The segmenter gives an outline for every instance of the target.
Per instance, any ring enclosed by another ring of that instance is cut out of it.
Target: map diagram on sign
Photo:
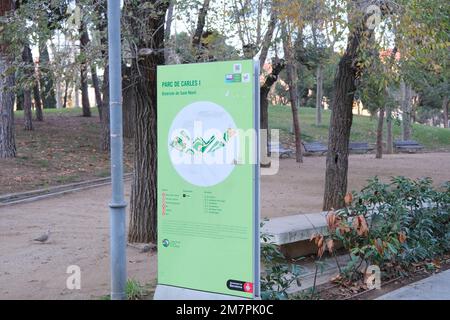
[[[182,152],[193,155],[197,153],[213,153],[218,150],[225,147],[230,141],[232,137],[236,135],[236,131],[232,129],[228,129],[220,138],[215,135],[211,136],[206,142],[202,137],[197,137],[193,141],[185,131],[181,131],[179,136],[174,139],[170,145],[172,147]]]
[[[238,131],[235,122],[229,113],[222,107],[212,102],[206,101],[201,101],[189,105],[183,108],[175,118],[170,129],[168,143],[170,159],[177,173],[185,180],[193,185],[206,187],[218,184],[226,179],[234,169],[238,159],[239,147]]]

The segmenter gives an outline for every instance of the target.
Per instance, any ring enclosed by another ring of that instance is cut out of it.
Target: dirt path
[[[109,186],[30,203],[0,208],[0,299],[96,299],[109,293],[110,274],[109,269],[109,212],[107,207],[110,191]],[[130,247],[127,249],[129,277],[137,280],[144,284],[152,283],[156,277],[156,254],[140,253],[138,249]],[[81,290],[73,291],[66,289],[67,269],[71,265],[78,265],[81,269]],[[45,232],[49,227],[52,232],[48,244],[36,244],[30,241]]]
[[[303,164],[299,165],[293,160],[281,160],[279,173],[274,176],[263,176],[261,185],[262,217],[275,217],[303,213],[320,212],[322,207],[325,177],[325,169],[326,161],[325,157],[305,157]],[[359,190],[366,185],[367,179],[376,176],[387,182],[393,176],[404,176],[413,178],[432,177],[436,185],[440,185],[446,181],[450,181],[450,153],[425,153],[423,154],[411,154],[385,155],[382,160],[377,160],[374,155],[351,155],[349,166],[349,190]]]
[[[109,293],[109,214],[107,205],[110,197],[110,187],[108,186],[29,203],[0,208],[0,299],[95,299]],[[299,213],[320,211],[323,189],[325,158],[321,157],[306,158],[301,168],[292,160],[282,160],[279,174],[275,176],[265,176],[262,180],[262,216],[274,217]],[[376,175],[386,178],[395,175],[418,177],[431,176],[438,184],[450,179],[450,152],[439,154],[425,154],[388,156],[382,161],[373,159],[373,155],[363,156],[352,156],[350,160],[350,189],[358,189],[364,185],[367,178]],[[140,253],[136,248],[128,248],[128,277],[138,280],[143,284],[154,283],[156,276],[156,254]],[[81,269],[82,290],[74,291],[66,290],[66,268],[71,265],[78,265]],[[49,244],[35,244],[30,240],[45,232],[49,227],[52,232]],[[129,198],[129,185],[125,191]]]

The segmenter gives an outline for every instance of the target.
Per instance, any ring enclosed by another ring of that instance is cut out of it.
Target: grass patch
[[[69,175],[67,176],[62,176],[56,177],[56,182],[60,183],[61,184],[66,184],[75,182],[79,182],[81,180],[79,175]]]
[[[103,169],[99,170],[93,174],[96,176],[94,177],[103,178],[109,177],[111,172],[110,169]]]
[[[434,127],[418,124],[413,124],[412,129],[412,139],[417,141],[426,147],[426,149],[431,151],[440,150],[450,151],[450,130],[448,129]],[[306,142],[317,141],[326,142],[328,138],[329,125],[331,112],[327,110],[323,112],[323,124],[319,126],[315,126],[315,109],[311,108],[299,108],[299,115],[302,133],[302,137]],[[351,141],[363,141],[371,143],[376,143],[376,137],[377,119],[366,116],[362,116],[354,115],[353,123],[351,133]],[[288,135],[292,132],[292,114],[290,106],[271,106],[269,109],[269,121],[271,129],[280,129],[282,137]],[[393,121],[393,130],[394,140],[401,140],[401,125],[400,121]]]
[[[81,108],[77,108],[53,109],[48,109],[44,108],[43,110],[44,120],[45,122],[45,117],[46,115],[57,116],[82,116],[82,110]],[[24,114],[24,110],[20,110],[14,112],[15,117],[19,118],[19,119],[23,118]],[[92,116],[98,116],[98,108],[91,108],[91,112]],[[35,113],[33,110],[33,114]]]
[[[143,300],[154,292],[154,284],[142,285],[139,281],[132,279],[127,280],[125,291],[126,293],[127,300]],[[111,300],[111,296],[109,295],[105,295],[100,297],[100,300]]]
[[[39,159],[36,161],[36,165],[42,168],[49,168],[50,164],[49,160],[43,159]],[[25,158],[27,161],[29,158],[25,156],[26,157],[22,157]]]

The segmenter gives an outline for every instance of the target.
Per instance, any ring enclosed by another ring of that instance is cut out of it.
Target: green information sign
[[[259,111],[258,101],[259,73],[253,60],[165,66],[158,67],[158,274],[158,285],[222,295],[251,298],[259,295],[259,203],[258,140]]]

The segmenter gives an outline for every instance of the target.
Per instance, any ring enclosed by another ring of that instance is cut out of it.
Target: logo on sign
[[[228,280],[227,283],[227,288],[234,291],[238,291],[248,293],[253,293],[253,283],[234,280]]]
[[[242,81],[242,75],[237,73],[235,74],[227,74],[225,77],[225,82],[228,83],[241,83]]]

